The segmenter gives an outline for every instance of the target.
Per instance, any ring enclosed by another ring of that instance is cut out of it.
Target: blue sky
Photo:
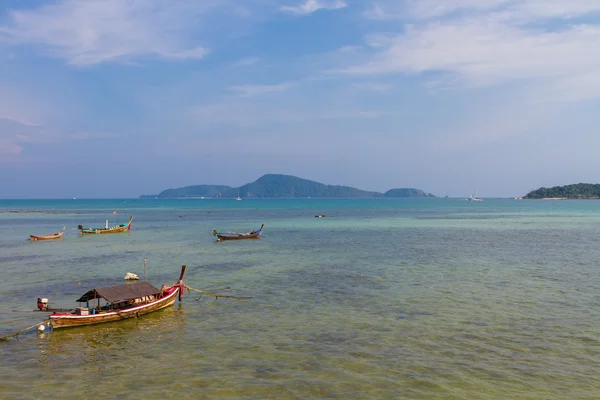
[[[483,197],[519,196],[535,188],[581,182],[600,183],[600,1],[590,0],[182,0],[174,1],[150,0],[1,0],[0,5],[0,198],[134,197],[192,184],[243,185],[267,173],[289,174],[325,183],[350,185],[367,190],[385,191],[397,187],[416,187],[440,196],[467,196],[475,190]]]

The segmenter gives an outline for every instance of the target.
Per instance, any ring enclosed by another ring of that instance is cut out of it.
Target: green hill
[[[156,195],[143,195],[139,198],[182,198],[215,197],[233,198],[239,196],[243,198],[272,198],[315,197],[351,198],[370,197],[384,197],[383,193],[362,190],[347,186],[331,185],[321,183],[288,175],[272,174],[266,174],[255,181],[244,185],[238,188],[222,185],[200,185],[190,186],[174,189],[167,189]],[[394,189],[385,193],[386,197],[436,197],[417,189]]]
[[[379,197],[383,195],[377,192],[365,191],[347,186],[330,185],[300,178],[294,176],[274,174],[267,174],[252,183],[247,184],[240,187],[240,197],[266,197],[270,198],[277,197]]]
[[[530,192],[522,198],[526,199],[542,199],[555,198],[578,199],[600,199],[600,184],[594,184],[580,183],[578,184],[574,184],[562,186],[557,186],[550,188],[543,187]]]
[[[237,189],[223,185],[196,185],[194,186],[188,186],[176,189],[169,189],[162,191],[159,195],[141,196],[141,198],[152,198],[156,197],[161,198],[173,198],[196,197],[217,197],[221,194],[226,193],[233,193]]]
[[[391,189],[384,193],[384,197],[437,197],[431,193],[427,193],[419,189],[409,188],[397,188],[395,189]]]

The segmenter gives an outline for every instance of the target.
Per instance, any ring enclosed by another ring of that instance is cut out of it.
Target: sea
[[[102,325],[38,332],[33,329],[0,343],[0,399],[448,399],[600,399],[600,201],[486,199],[477,203],[454,198],[366,199],[128,199],[0,200],[0,337],[46,320],[48,314],[34,311],[38,297],[48,298],[52,307],[74,308],[78,297],[92,288],[122,284],[128,271],[157,286],[176,283],[183,264],[188,266],[184,282],[192,288],[246,299],[207,296],[192,291],[172,307],[137,318]],[[133,215],[132,230],[121,234],[80,236],[76,226],[101,227],[125,222]],[[263,224],[265,229],[260,240],[217,242],[211,232],[249,231]],[[59,231],[67,226],[63,239],[43,242],[28,241],[29,234],[42,235]]]

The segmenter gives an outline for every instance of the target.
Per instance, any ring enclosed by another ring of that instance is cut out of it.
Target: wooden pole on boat
[[[182,265],[181,273],[179,279],[177,283],[179,286],[178,300],[181,302],[183,298],[185,285],[184,286],[183,279],[184,277],[187,269],[187,265]]]
[[[145,258],[143,262],[144,266],[144,281],[147,281],[146,270],[147,261]]]
[[[179,281],[182,281],[185,275],[187,269],[187,265],[182,265],[181,273],[179,279]]]

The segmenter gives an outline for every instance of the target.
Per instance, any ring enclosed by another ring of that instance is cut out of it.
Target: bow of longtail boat
[[[92,289],[80,297],[76,302],[85,303],[89,306],[79,307],[70,312],[55,312],[48,317],[53,328],[75,327],[102,323],[113,322],[135,317],[165,308],[174,304],[177,299],[182,300],[185,287],[183,280],[187,267],[183,265],[178,282],[169,286],[163,285],[159,290],[147,282],[142,282]],[[101,299],[108,303],[103,306],[99,305]]]

